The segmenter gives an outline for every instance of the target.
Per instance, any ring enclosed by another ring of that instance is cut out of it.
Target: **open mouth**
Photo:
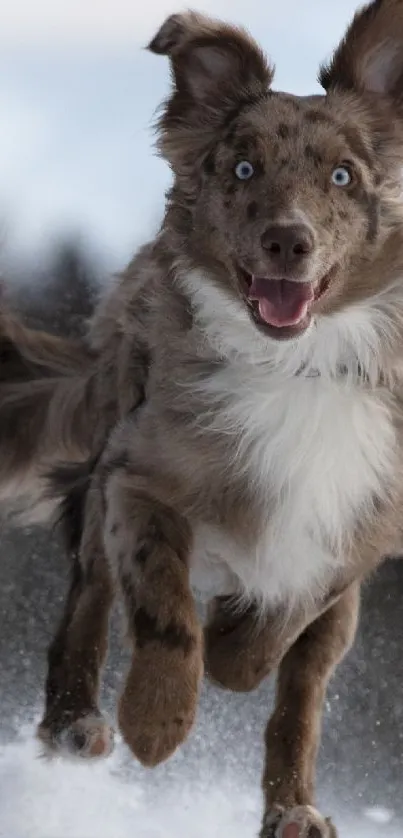
[[[255,276],[243,271],[243,279],[244,293],[248,307],[256,324],[272,336],[285,339],[302,334],[309,327],[312,317],[311,310],[313,305],[325,291],[329,284],[329,276],[324,277],[322,281],[317,284],[294,280]]]

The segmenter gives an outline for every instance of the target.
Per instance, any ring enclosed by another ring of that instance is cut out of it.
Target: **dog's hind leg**
[[[46,685],[46,705],[43,719],[37,734],[49,751],[65,752],[87,758],[107,756],[113,748],[113,731],[104,719],[98,707],[98,698],[101,670],[107,651],[109,616],[115,592],[113,582],[103,548],[101,495],[95,477],[92,481],[85,498],[77,496],[77,516],[83,520],[83,532],[77,548],[72,544],[72,575],[63,617],[48,653],[48,673]]]

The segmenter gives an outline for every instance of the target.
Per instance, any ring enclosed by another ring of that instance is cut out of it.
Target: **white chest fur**
[[[317,594],[346,559],[349,540],[359,516],[370,510],[374,495],[382,496],[396,465],[395,432],[391,416],[376,389],[355,383],[358,359],[373,384],[378,380],[383,341],[393,326],[392,312],[401,310],[401,282],[392,283],[383,296],[374,297],[327,317],[319,317],[310,332],[296,342],[274,342],[262,336],[252,323],[244,305],[223,291],[207,274],[193,271],[181,278],[182,286],[191,299],[198,330],[221,357],[229,359],[227,368],[203,384],[206,400],[213,410],[212,432],[236,433],[241,441],[234,466],[262,497],[269,493],[278,499],[277,509],[268,519],[251,551],[236,543],[227,534],[201,526],[195,534],[192,574],[194,586],[208,594],[231,592],[258,597],[263,603],[288,602]],[[319,377],[296,376],[302,366],[320,371]],[[349,371],[348,377],[336,377],[341,365]],[[268,372],[269,359],[275,372]]]
[[[348,545],[357,520],[369,507],[375,493],[382,495],[393,467],[395,435],[389,411],[374,390],[341,379],[286,377],[259,371],[252,377],[242,374],[242,367],[237,363],[209,381],[210,399],[217,404],[212,432],[236,431],[241,441],[235,466],[256,492],[277,498],[275,512],[268,519],[252,549],[247,551],[222,530],[201,526],[196,530],[191,575],[194,588],[208,596],[232,592],[257,598],[265,605],[288,602],[318,594],[346,558]]]

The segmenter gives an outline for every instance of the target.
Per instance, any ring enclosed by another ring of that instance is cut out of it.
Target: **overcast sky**
[[[165,165],[154,156],[150,126],[155,108],[167,90],[168,66],[166,59],[151,56],[143,48],[167,14],[182,9],[168,0],[14,0],[2,9],[0,35],[0,224],[10,246],[30,252],[60,231],[78,231],[100,246],[114,265],[121,265],[140,241],[151,234],[162,212],[164,190],[169,178]],[[315,91],[317,66],[336,44],[358,3],[350,0],[256,0],[201,0],[196,7],[247,26],[277,63],[276,86],[298,93]]]

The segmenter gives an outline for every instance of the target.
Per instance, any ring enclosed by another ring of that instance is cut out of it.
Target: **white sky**
[[[146,4],[138,0],[11,0],[2,9],[0,33],[0,42],[9,45],[40,43],[100,45],[109,48],[114,45],[143,43],[166,15],[192,4],[173,3],[168,0],[152,0]],[[268,32],[285,27],[298,32],[302,38],[324,32],[326,41],[334,26],[338,29],[358,4],[352,0],[296,0],[284,0],[280,3],[239,0],[202,0],[194,4],[198,9],[229,16],[233,19],[242,19],[246,24],[252,17]]]

